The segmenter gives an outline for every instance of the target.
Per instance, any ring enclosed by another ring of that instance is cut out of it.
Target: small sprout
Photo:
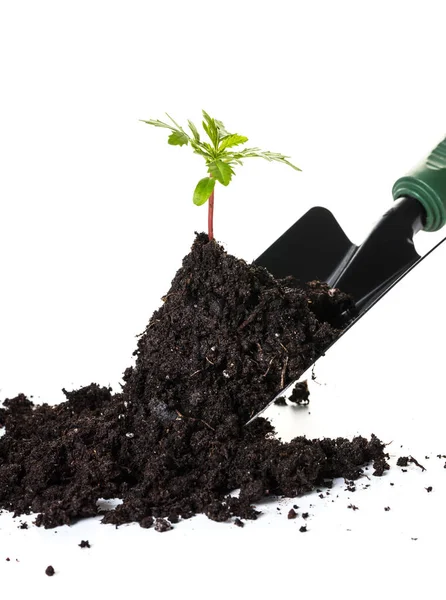
[[[209,176],[201,179],[196,186],[193,196],[194,205],[200,206],[208,202],[208,232],[209,240],[214,240],[213,231],[214,190],[217,181],[225,186],[229,185],[235,172],[233,168],[237,165],[243,165],[243,160],[247,158],[262,158],[270,162],[275,161],[288,165],[299,172],[301,170],[286,159],[290,157],[268,151],[263,151],[257,147],[240,149],[236,147],[246,143],[248,138],[237,133],[229,133],[225,128],[222,122],[211,117],[203,110],[203,117],[202,126],[210,142],[203,141],[195,125],[189,119],[188,124],[190,133],[186,132],[176,121],[166,113],[170,123],[163,122],[159,120],[140,120],[145,123],[156,127],[165,128],[171,131],[168,137],[168,144],[177,146],[190,145],[195,153],[201,155],[205,160]]]

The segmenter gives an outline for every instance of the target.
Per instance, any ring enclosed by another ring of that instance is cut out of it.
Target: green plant
[[[198,182],[193,195],[193,203],[199,206],[209,200],[208,207],[208,234],[210,241],[214,238],[213,233],[214,189],[217,181],[226,186],[230,183],[234,172],[234,168],[236,164],[242,165],[245,158],[262,158],[271,162],[274,161],[286,164],[299,172],[300,169],[287,160],[288,156],[254,148],[235,149],[236,147],[244,144],[248,141],[247,137],[235,133],[229,133],[225,128],[222,122],[211,117],[203,110],[203,117],[202,126],[210,142],[202,141],[195,125],[188,119],[188,126],[192,134],[190,136],[173,118],[166,114],[172,124],[163,122],[159,120],[141,120],[147,124],[171,130],[168,140],[168,144],[179,146],[190,145],[195,153],[201,155],[205,160],[209,175]]]

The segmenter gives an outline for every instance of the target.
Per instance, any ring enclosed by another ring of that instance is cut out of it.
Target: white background
[[[200,120],[202,108],[262,148],[290,155],[302,174],[281,165],[247,160],[228,188],[216,188],[215,235],[230,252],[251,261],[311,206],[322,204],[332,210],[354,242],[359,242],[391,202],[391,185],[446,134],[444,2],[271,2],[111,2],[89,1],[27,2],[2,0],[0,10],[0,400],[22,391],[48,403],[63,400],[61,389],[97,382],[118,389],[122,371],[130,364],[136,341],[193,241],[194,231],[206,228],[206,207],[196,208],[191,199],[195,183],[205,175],[203,160],[188,149],[167,146],[165,132],[142,124],[138,119],[163,118],[166,111],[181,123]],[[296,501],[312,513],[307,535],[297,531],[302,522],[286,520],[288,502],[266,506],[267,516],[241,530],[197,517],[163,536],[131,526],[116,531],[93,521],[55,531],[19,530],[8,514],[0,517],[0,574],[3,592],[15,590],[16,597],[71,597],[93,588],[109,599],[137,590],[140,596],[226,597],[228,593],[261,597],[274,591],[323,597],[432,593],[443,598],[437,589],[442,573],[438,552],[444,531],[445,469],[436,454],[446,453],[444,426],[443,346],[446,334],[443,318],[445,249],[440,249],[393,291],[328,353],[316,370],[322,385],[314,393],[309,412],[289,420],[290,410],[280,410],[281,429],[313,435],[379,434],[388,442],[393,466],[398,455],[412,452],[428,469],[423,473],[412,465],[404,475],[398,468],[350,498],[340,481],[335,504],[314,496]],[[441,238],[442,233],[418,235],[417,246],[424,251]],[[58,574],[50,580],[42,571],[53,563]],[[81,551],[76,544],[89,537],[93,549]],[[357,512],[345,508],[352,501],[361,508]]]

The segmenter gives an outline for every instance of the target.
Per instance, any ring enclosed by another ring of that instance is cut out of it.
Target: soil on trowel
[[[351,300],[341,292],[315,281],[303,286],[292,278],[276,280],[263,268],[249,264],[226,253],[221,246],[200,233],[176,275],[161,307],[155,312],[137,344],[135,365],[125,370],[122,392],[113,394],[109,388],[93,384],[75,391],[64,391],[66,401],[56,406],[35,405],[23,395],[4,401],[0,421],[6,431],[0,439],[0,507],[19,514],[38,513],[36,524],[49,528],[99,514],[98,499],[122,498],[123,503],[104,513],[103,522],[117,525],[134,521],[162,532],[178,521],[202,512],[218,522],[233,518],[254,519],[260,514],[254,504],[268,495],[300,496],[333,477],[357,479],[364,464],[374,460],[377,474],[383,474],[385,461],[384,445],[374,436],[370,438],[312,440],[300,436],[288,443],[281,443],[268,420],[259,417],[246,427],[245,423],[292,381],[298,378],[341,332],[334,326],[342,312],[352,308]],[[240,488],[238,498],[230,493]]]

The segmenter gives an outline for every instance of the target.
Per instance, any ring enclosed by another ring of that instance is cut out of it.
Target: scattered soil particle
[[[46,568],[45,572],[47,576],[53,576],[55,574],[55,570],[54,570],[53,566],[50,565]]]
[[[356,486],[352,484],[354,483],[352,482],[350,482],[345,489],[345,491],[354,492],[356,492]]]
[[[67,401],[56,406],[36,405],[22,394],[4,401],[0,421],[6,431],[0,439],[0,507],[14,512],[15,516],[37,512],[36,525],[50,528],[98,515],[98,499],[122,498],[122,504],[104,514],[102,522],[117,525],[135,521],[146,525],[156,517],[155,530],[164,532],[172,527],[165,518],[175,515],[185,519],[201,512],[217,522],[233,518],[256,519],[259,513],[252,505],[270,494],[293,497],[308,493],[328,479],[342,477],[355,481],[369,462],[386,467],[384,445],[376,436],[312,440],[301,436],[282,444],[269,421],[259,417],[248,426],[244,425],[287,385],[298,378],[341,332],[334,326],[340,314],[353,306],[346,294],[315,281],[302,287],[291,277],[277,281],[262,267],[248,264],[226,253],[220,245],[199,234],[175,277],[161,307],[153,315],[137,344],[135,365],[125,369],[123,391],[112,395],[111,389],[94,384],[72,391],[63,390]],[[229,495],[233,489],[240,489],[239,499]]]
[[[412,456],[409,457],[409,462],[413,463],[424,471],[427,469],[422,465]]]
[[[354,511],[359,510],[359,509],[356,505],[352,504],[350,504],[346,507],[353,510]]]
[[[425,488],[428,493],[432,492],[433,491],[433,487],[431,486],[429,486]]]
[[[307,525],[302,525],[299,529],[299,531],[303,533],[303,532],[307,532],[308,531],[307,529]]]
[[[290,519],[295,519],[297,516],[297,512],[292,508],[291,508],[288,513],[287,518]]]
[[[91,546],[88,540],[81,540],[81,541],[79,545],[80,548],[91,548]]]
[[[275,400],[275,404],[279,406],[286,406],[286,398],[284,396],[280,396]]]
[[[145,516],[147,517],[143,517],[140,522],[140,526],[143,528],[148,529],[152,527],[154,523],[154,518],[151,516]]]
[[[19,529],[23,530],[27,530],[29,527],[27,522],[21,522],[19,526]]]
[[[388,506],[383,509],[387,512],[391,510],[389,506]]]
[[[309,517],[309,513],[308,512],[304,512],[303,514],[302,512],[302,517],[303,519],[307,519]]]
[[[293,509],[297,510],[299,508],[298,505],[294,504],[293,507]]]
[[[6,559],[7,562],[10,562],[10,558],[8,556]]]
[[[241,521],[238,517],[234,520],[234,524],[239,527],[242,528],[243,528],[245,524],[243,523],[245,522]]]
[[[155,526],[155,530],[158,532],[165,532],[170,530],[174,528],[172,526],[166,519],[162,518],[158,518],[156,521]]]
[[[298,405],[305,405],[309,404],[310,400],[310,394],[307,381],[305,381],[296,383],[289,398],[289,401],[294,403]]]
[[[409,458],[408,456],[402,456],[400,457],[399,457],[396,464],[397,464],[397,466],[405,467],[408,466]]]

